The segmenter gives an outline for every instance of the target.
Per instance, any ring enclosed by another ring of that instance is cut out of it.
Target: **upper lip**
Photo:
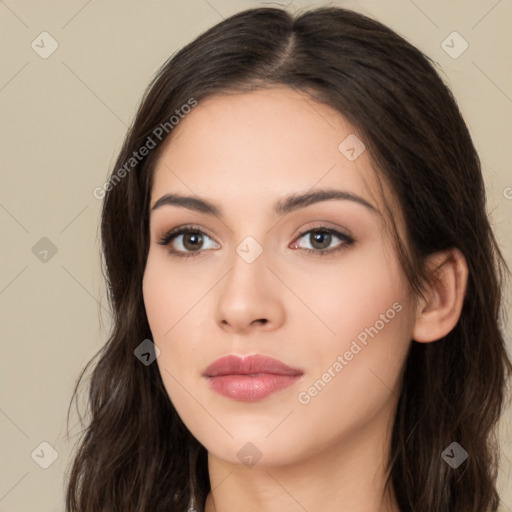
[[[244,357],[236,355],[227,355],[216,360],[212,363],[204,370],[203,375],[209,377],[228,375],[244,375],[263,374],[286,375],[299,375],[304,374],[302,370],[291,367],[276,359],[266,356],[257,354]]]

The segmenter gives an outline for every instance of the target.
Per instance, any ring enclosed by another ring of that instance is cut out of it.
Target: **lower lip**
[[[262,399],[297,382],[303,375],[287,375],[265,374],[260,374],[256,375],[228,375],[212,377],[206,377],[211,388],[218,393],[227,397],[237,400],[250,402]]]

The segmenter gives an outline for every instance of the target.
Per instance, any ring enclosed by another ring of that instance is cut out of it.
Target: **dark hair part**
[[[512,372],[502,333],[502,284],[507,268],[487,218],[485,193],[479,158],[456,102],[428,57],[383,24],[350,10],[324,7],[294,15],[277,8],[246,9],[214,26],[171,57],[157,73],[146,92],[114,168],[122,168],[159,125],[165,122],[193,97],[198,102],[214,94],[249,91],[262,87],[286,86],[307,93],[316,100],[334,108],[359,130],[374,165],[396,196],[406,221],[407,240],[401,241],[394,229],[400,260],[413,289],[420,294],[428,275],[424,265],[427,255],[449,248],[458,248],[466,258],[469,274],[463,309],[457,325],[444,339],[431,343],[411,343],[393,429],[387,486],[392,485],[401,512],[495,512],[499,502],[496,486],[498,452],[496,427],[506,401],[506,385]],[[162,148],[162,142],[108,190],[103,205],[101,231],[108,292],[114,316],[112,333],[104,347],[90,360],[77,381],[72,400],[87,369],[98,356],[91,378],[88,397],[91,417],[72,464],[66,499],[67,512],[142,512],[185,511],[192,496],[197,510],[202,511],[209,486],[206,449],[188,432],[168,398],[156,364],[145,366],[132,353],[143,340],[152,338],[143,303],[142,282],[149,245],[149,203],[154,165]],[[440,453],[455,440],[470,454],[458,469],[449,468]]]

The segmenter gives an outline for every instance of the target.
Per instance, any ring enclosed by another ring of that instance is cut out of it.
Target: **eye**
[[[332,228],[321,226],[300,233],[299,239],[309,235],[306,239],[309,243],[311,247],[302,247],[296,241],[290,246],[294,249],[302,249],[308,253],[322,256],[328,253],[333,253],[346,248],[354,244],[354,239]],[[336,238],[342,241],[333,247],[332,244]]]
[[[198,228],[194,226],[186,226],[182,227],[176,228],[166,233],[157,243],[164,246],[169,245],[171,246],[171,253],[177,257],[192,257],[200,254],[205,247],[203,246],[205,239],[212,240],[211,238]],[[214,242],[212,248],[219,248],[219,245]]]
[[[164,235],[157,243],[164,246],[171,245],[171,255],[178,257],[194,257],[200,255],[205,249],[204,244],[205,240],[210,240],[213,242],[209,248],[218,249],[220,246],[201,230],[196,226],[183,226],[171,230]],[[354,239],[343,233],[335,229],[321,226],[300,233],[299,239],[310,235],[306,239],[309,243],[311,247],[303,247],[299,243],[295,242],[290,246],[294,249],[301,249],[307,253],[321,256],[330,253],[334,253],[350,246],[355,243]],[[337,239],[339,240],[338,244],[331,245]]]

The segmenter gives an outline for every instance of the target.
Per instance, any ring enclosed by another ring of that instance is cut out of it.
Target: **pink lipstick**
[[[257,354],[244,357],[233,355],[224,356],[215,361],[204,370],[203,376],[207,378],[208,383],[213,390],[227,397],[241,401],[256,401],[264,398],[295,383],[305,373],[301,370],[291,367],[274,358]]]

